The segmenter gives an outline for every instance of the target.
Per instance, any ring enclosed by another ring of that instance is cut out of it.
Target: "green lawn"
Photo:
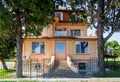
[[[112,69],[111,72],[108,72],[103,75],[97,74],[94,76],[99,77],[120,77],[120,58],[117,62],[116,60],[116,70],[113,70],[113,69],[115,65],[113,60],[109,60],[107,64],[107,67],[109,67],[109,69]],[[111,66],[111,67],[110,68],[110,66]]]
[[[14,68],[12,68],[7,70],[1,69],[0,70],[0,78],[12,78],[16,76],[8,75],[15,72],[17,70]]]
[[[13,62],[17,59],[15,58],[9,58],[11,59],[7,59],[4,61],[9,62]]]

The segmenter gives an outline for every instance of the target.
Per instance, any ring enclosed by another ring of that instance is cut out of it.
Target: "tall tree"
[[[104,74],[104,43],[112,36],[114,32],[116,32],[120,30],[120,0],[56,0],[60,3],[61,1],[62,3],[61,5],[72,10],[74,14],[78,14],[79,12],[84,11],[87,16],[87,18],[90,18],[91,20],[91,26],[97,29],[98,37],[98,55],[99,63],[98,61],[99,67],[99,72],[100,74]],[[103,37],[104,32],[106,32],[107,31],[111,32],[105,37]]]
[[[1,14],[0,15],[1,19],[0,19],[2,22],[1,26],[2,24],[6,24],[10,26],[8,27],[12,29],[10,30],[16,35],[17,45],[17,71],[16,75],[17,77],[21,77],[22,75],[22,47],[23,39],[23,35],[24,33],[24,37],[32,33],[32,34],[36,35],[40,35],[41,32],[44,25],[48,23],[51,23],[53,16],[52,18],[54,11],[54,5],[53,1],[49,0],[42,0],[44,1],[36,0],[1,0],[0,3],[0,7],[2,8],[1,12],[3,13]],[[6,18],[7,17],[9,18]]]
[[[15,57],[15,51],[16,41],[14,37],[14,34],[13,36],[9,30],[4,28],[5,27],[0,27],[0,59],[3,66],[3,69],[7,70],[8,69],[6,64],[5,59],[7,59]]]

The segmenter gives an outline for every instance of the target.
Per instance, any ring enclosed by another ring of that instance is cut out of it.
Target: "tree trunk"
[[[100,24],[98,27],[98,57],[99,63],[98,61],[99,68],[99,72],[100,74],[104,74],[104,47],[103,34],[103,28]]]
[[[4,59],[2,58],[0,59],[3,66],[3,69],[8,70],[8,68],[6,64]]]
[[[22,77],[22,45],[23,41],[22,36],[22,31],[19,31],[17,35],[17,53],[16,66],[16,77]]]
[[[99,15],[98,22],[98,61],[99,59],[98,63],[99,67],[99,72],[100,74],[104,74],[104,41],[103,37],[104,25],[104,20],[103,22],[104,16],[103,17],[104,11],[104,0],[99,0],[98,3],[98,17]]]

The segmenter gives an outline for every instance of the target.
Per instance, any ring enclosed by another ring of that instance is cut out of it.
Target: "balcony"
[[[67,31],[55,31],[55,36],[67,36]]]

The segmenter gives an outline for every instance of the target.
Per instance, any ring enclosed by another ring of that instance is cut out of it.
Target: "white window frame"
[[[62,21],[63,21],[63,13],[61,12],[55,12],[55,16],[57,16],[57,13],[61,15],[59,20]]]
[[[74,34],[76,30],[79,30],[80,32],[79,37],[81,34],[81,30],[80,29],[71,29],[70,32],[70,37],[71,35],[71,31],[73,30],[73,32],[72,36],[79,36]]]
[[[76,41],[75,44],[75,53],[78,54],[88,54],[89,52],[89,42],[87,41]],[[86,53],[81,53],[81,46],[80,47],[80,53],[77,53],[76,50],[76,44],[79,43],[80,43],[80,46],[81,44],[81,42],[87,42],[88,44],[88,49],[87,53],[85,52]]]
[[[35,42],[35,41],[31,43],[31,50],[32,54],[41,54],[45,54],[45,42],[41,41],[42,42]],[[42,51],[38,51],[37,53],[34,51],[36,53],[33,53],[33,43],[39,43],[39,50],[40,50],[40,46],[41,44],[40,43],[43,43],[44,45],[44,52],[42,53],[40,52]]]

